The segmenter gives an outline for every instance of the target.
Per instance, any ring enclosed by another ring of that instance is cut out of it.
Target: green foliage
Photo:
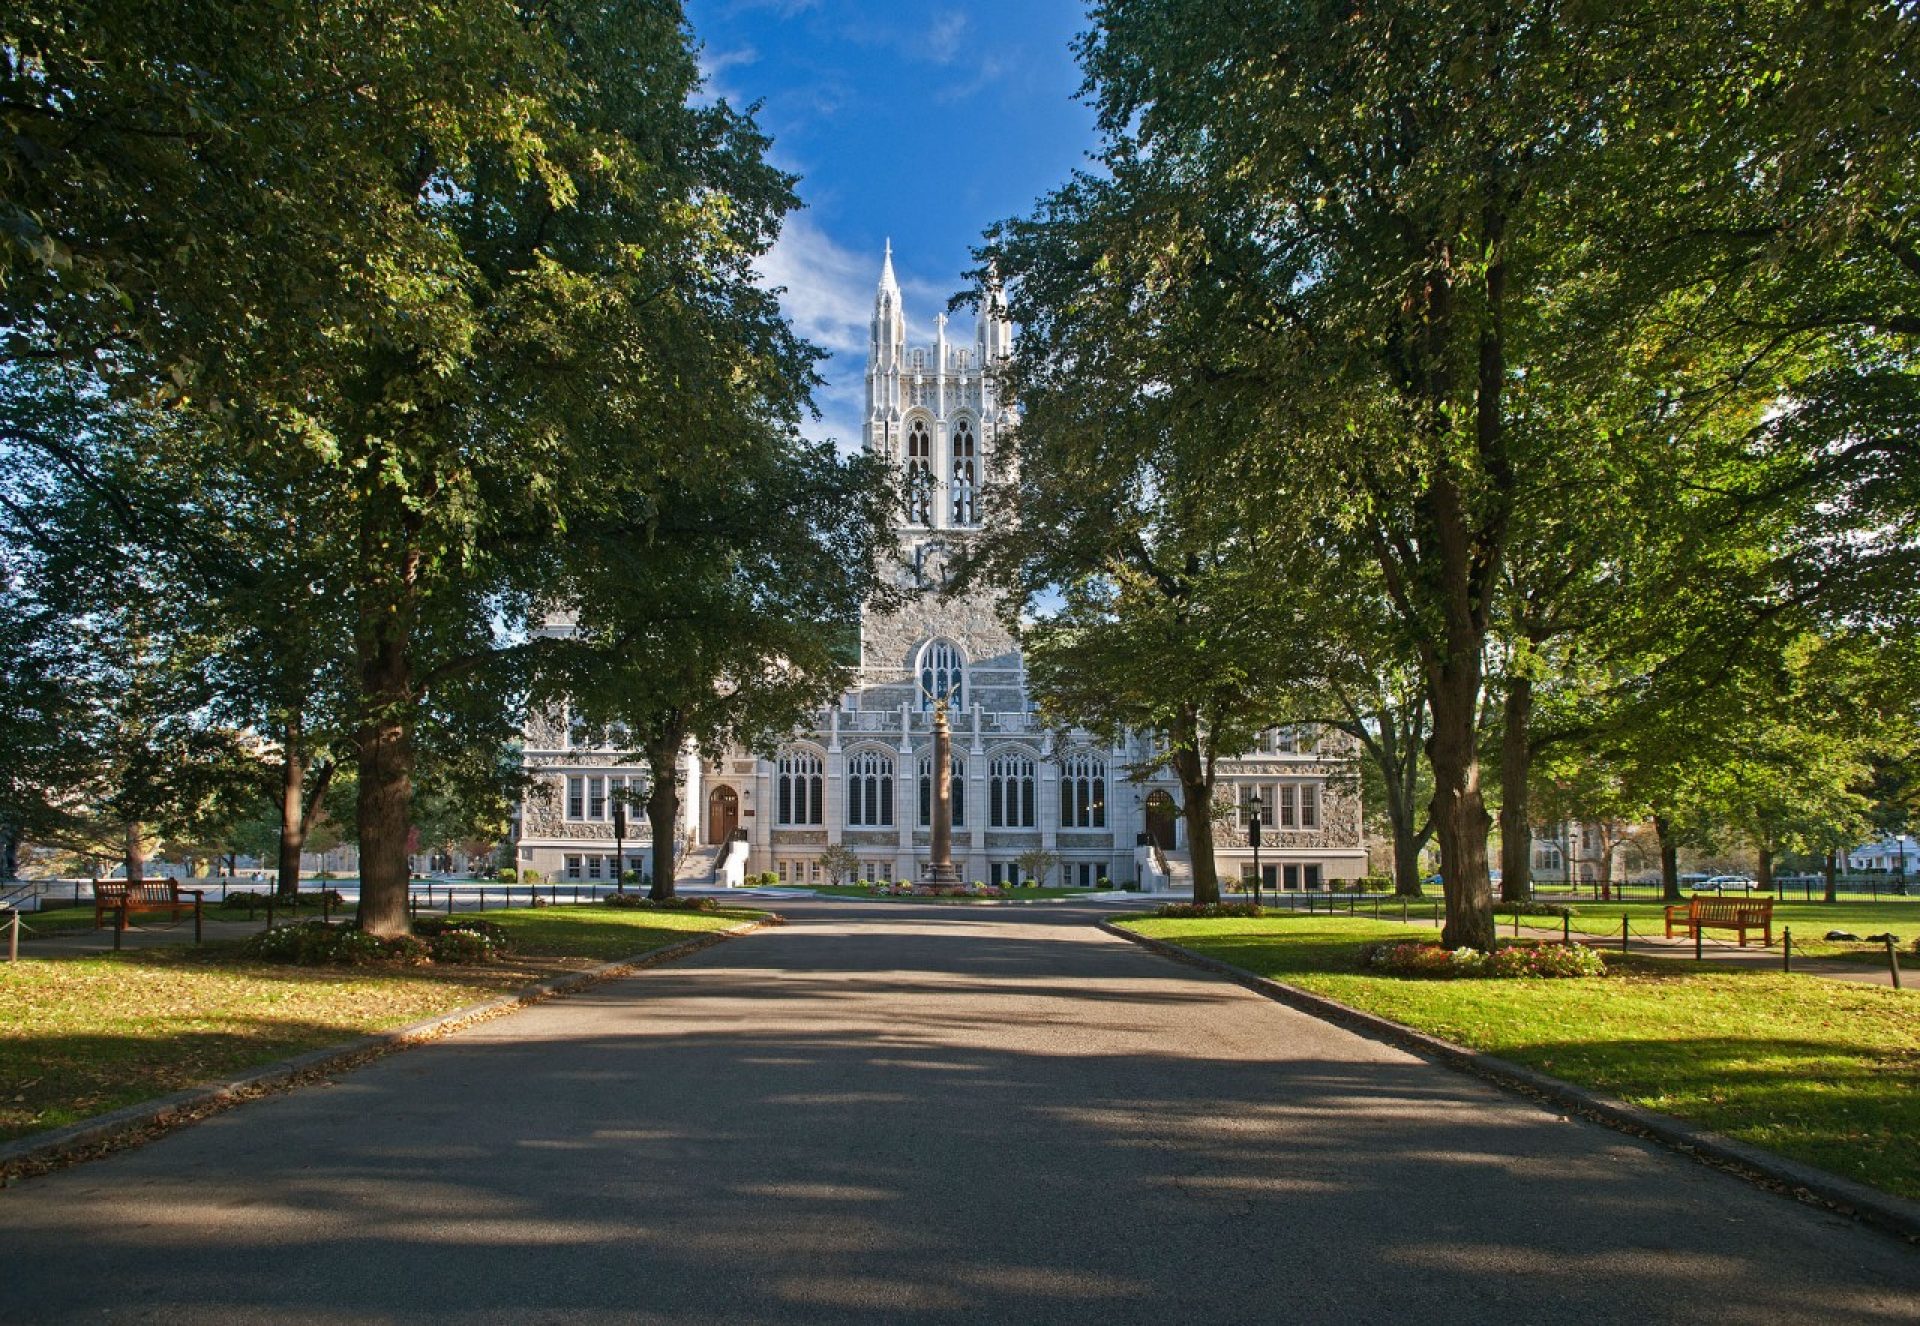
[[[429,945],[411,936],[380,937],[361,930],[351,925],[312,920],[272,927],[243,941],[246,954],[264,961],[306,966],[343,966],[352,967],[376,965],[413,966],[432,959]]]
[[[699,912],[711,912],[717,910],[719,905],[711,896],[670,897],[662,899],[636,893],[616,893],[599,899],[599,905],[624,909]]]
[[[1265,910],[1257,903],[1216,902],[1205,903],[1165,903],[1155,911],[1156,916],[1171,918],[1224,917],[1254,918],[1265,915]]]

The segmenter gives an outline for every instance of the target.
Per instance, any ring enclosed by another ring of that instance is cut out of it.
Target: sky
[[[912,344],[931,342],[934,316],[958,290],[983,230],[996,221],[1030,212],[1036,200],[1066,179],[1096,145],[1091,112],[1075,98],[1081,81],[1069,44],[1087,24],[1075,0],[976,0],[964,5],[872,0],[687,0],[710,92],[742,107],[759,101],[758,122],[772,136],[772,161],[798,175],[803,209],[789,217],[779,242],[761,265],[768,284],[785,287],[784,307],[800,333],[832,354],[820,367],[828,385],[815,396],[823,419],[805,431],[852,446],[859,442],[868,325],[885,243],[890,237]],[[949,328],[950,338],[972,339],[972,316],[962,311]]]

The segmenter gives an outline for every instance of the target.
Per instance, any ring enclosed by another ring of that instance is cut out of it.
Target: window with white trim
[[[1061,826],[1072,828],[1105,828],[1106,762],[1090,751],[1071,755],[1061,766]]]
[[[963,417],[955,423],[952,444],[951,496],[952,524],[963,527],[975,525],[977,517],[977,444],[971,421]]]
[[[932,436],[928,422],[924,417],[916,417],[909,424],[906,441],[907,463],[906,511],[908,523],[922,526],[930,523],[933,490],[932,457]]]
[[[989,827],[1032,828],[1037,820],[1036,765],[1032,757],[1020,751],[1008,751],[995,756],[989,765]]]
[[[776,822],[783,826],[815,826],[824,823],[823,763],[819,755],[800,747],[782,751],[777,764],[776,805]]]
[[[850,827],[887,827],[894,823],[893,794],[893,760],[878,750],[865,749],[849,757],[847,769],[847,822]]]
[[[957,647],[945,640],[932,640],[922,647],[918,666],[920,709],[931,712],[936,699],[946,699],[950,711],[959,711],[965,706],[965,668],[963,658]]]
[[[577,880],[582,877],[582,856],[575,854],[568,854],[565,858],[565,874],[568,879]]]

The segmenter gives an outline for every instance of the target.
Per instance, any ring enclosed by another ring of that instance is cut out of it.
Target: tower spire
[[[897,294],[899,289],[895,275],[891,255],[891,242],[889,237],[885,242],[885,251],[883,263],[883,269],[880,277],[879,288],[883,291],[890,291]]]

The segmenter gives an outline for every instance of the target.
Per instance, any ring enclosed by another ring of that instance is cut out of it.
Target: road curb
[[[1547,1102],[1625,1133],[1660,1143],[1672,1150],[1810,1204],[1826,1206],[1912,1243],[1920,1243],[1920,1203],[1887,1193],[1659,1113],[1602,1094],[1495,1056],[1453,1043],[1320,995],[1168,942],[1134,933],[1102,917],[1097,924],[1102,930],[1168,958],[1223,975],[1258,994],[1366,1036],[1398,1046],[1537,1101]]]
[[[522,989],[405,1026],[282,1060],[225,1081],[186,1089],[89,1118],[53,1131],[0,1145],[0,1185],[128,1148],[260,1096],[279,1093],[356,1067],[385,1054],[440,1038],[464,1028],[569,993],[679,959],[731,939],[785,922],[777,913],[623,958],[539,982]]]

